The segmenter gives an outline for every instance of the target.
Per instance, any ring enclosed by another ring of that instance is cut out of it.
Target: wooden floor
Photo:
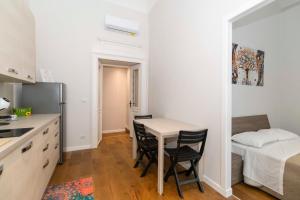
[[[233,187],[233,194],[237,197],[242,200],[276,200],[278,199],[274,197],[265,192],[254,187],[252,187],[243,183],[239,184],[238,184],[234,186]]]
[[[58,166],[49,184],[57,184],[83,177],[93,177],[95,186],[95,200],[163,200],[180,199],[177,194],[175,183],[172,177],[169,180],[164,186],[164,196],[159,196],[157,192],[157,174],[156,165],[153,165],[148,173],[144,178],[140,178],[141,168],[133,168],[134,162],[131,156],[131,141],[127,133],[119,133],[121,134],[116,134],[104,136],[99,148],[94,150],[88,150],[73,152],[66,154],[66,161],[62,166]],[[196,184],[183,186],[184,196],[186,200],[221,200],[225,199],[215,191],[207,185],[204,185],[205,189],[205,193],[201,193],[198,189]]]

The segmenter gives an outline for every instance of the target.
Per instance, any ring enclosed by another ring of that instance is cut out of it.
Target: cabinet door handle
[[[56,144],[55,149],[57,149],[59,145],[60,144]]]
[[[12,73],[17,74],[19,73],[13,68],[10,68],[9,67],[8,72]]]
[[[2,164],[0,167],[0,177],[3,173],[4,167]]]
[[[47,151],[49,147],[49,145],[48,143],[44,149],[43,147],[43,152]]]
[[[27,75],[27,78],[32,80],[33,79],[31,75]]]
[[[44,169],[49,165],[49,160],[48,158],[46,162],[43,166],[43,170]]]
[[[56,121],[55,124],[56,126],[58,123],[58,121]]]
[[[59,132],[58,131],[55,135],[55,137],[57,137]]]
[[[26,147],[22,148],[22,153],[24,153],[28,151],[32,148],[32,144],[34,143],[30,142]]]
[[[48,128],[43,132],[43,136],[44,135],[48,134],[49,130],[49,128]]]

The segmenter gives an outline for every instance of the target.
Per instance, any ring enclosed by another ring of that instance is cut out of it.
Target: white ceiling
[[[272,3],[248,15],[233,23],[233,28],[236,28],[247,25],[259,20],[278,14],[279,14],[294,7],[295,6],[299,6],[300,4],[300,0],[277,0]]]
[[[132,9],[140,12],[147,13],[151,10],[152,6],[158,1],[156,0],[105,0],[117,5]]]

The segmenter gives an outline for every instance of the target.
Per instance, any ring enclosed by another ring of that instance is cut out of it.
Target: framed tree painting
[[[264,84],[264,66],[265,52],[260,50],[257,50],[241,46],[237,44],[233,43],[232,46],[232,84],[243,85],[259,86],[263,86]]]

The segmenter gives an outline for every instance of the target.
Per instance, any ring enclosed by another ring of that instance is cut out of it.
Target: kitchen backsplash
[[[10,100],[11,104],[9,109],[1,111],[0,110],[0,115],[10,114],[13,107],[15,107],[19,106],[21,95],[22,88],[22,84],[18,83],[0,83],[0,97],[5,97]]]

